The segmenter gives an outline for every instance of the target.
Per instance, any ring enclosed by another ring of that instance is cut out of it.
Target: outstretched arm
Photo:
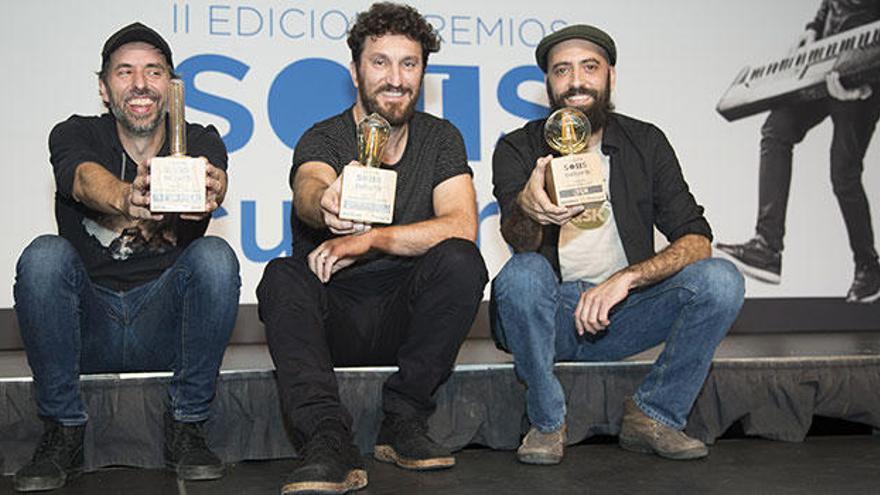
[[[298,168],[292,182],[293,200],[296,213],[307,225],[319,229],[328,228],[333,234],[342,235],[363,232],[369,230],[370,226],[364,223],[339,219],[341,178],[329,164],[321,162],[306,162]]]
[[[154,215],[149,211],[148,186],[148,176],[140,171],[132,184],[118,179],[100,164],[93,162],[84,162],[77,166],[74,175],[72,191],[73,198],[94,210],[110,214],[123,215],[131,219],[142,219],[161,220],[163,215]]]

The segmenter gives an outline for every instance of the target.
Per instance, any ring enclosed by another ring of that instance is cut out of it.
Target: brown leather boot
[[[689,437],[683,432],[663,424],[647,416],[635,403],[631,397],[624,401],[624,413],[619,440],[619,445],[626,450],[643,453],[654,453],[665,458],[677,460],[686,460],[702,458],[708,456],[708,449],[704,443],[696,439]]]
[[[549,433],[543,433],[533,427],[529,431],[522,441],[521,445],[517,451],[517,458],[521,463],[546,465],[559,464],[563,459],[566,428],[564,424],[559,430]]]

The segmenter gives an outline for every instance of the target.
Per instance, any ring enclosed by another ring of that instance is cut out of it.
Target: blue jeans
[[[691,264],[675,275],[657,284],[631,292],[628,297],[612,309],[609,327],[597,338],[577,336],[573,315],[581,294],[593,285],[586,282],[560,282],[546,258],[536,252],[513,255],[493,281],[492,294],[493,334],[499,345],[513,354],[516,373],[527,385],[527,412],[532,426],[545,433],[558,430],[565,422],[565,398],[563,390],[553,371],[554,361],[616,361],[665,342],[665,347],[633,397],[637,405],[651,418],[677,429],[684,428],[690,411],[706,377],[715,350],[739,312],[744,296],[744,283],[741,275],[730,262],[712,258]]]
[[[33,373],[38,414],[68,426],[83,424],[88,418],[80,392],[79,373],[110,373],[128,371],[175,371],[169,388],[170,410],[177,421],[196,422],[207,419],[222,358],[236,319],[240,289],[239,266],[234,252],[225,241],[214,236],[196,239],[159,278],[125,292],[114,291],[92,283],[75,248],[63,237],[45,234],[37,238],[25,249],[18,261],[14,293],[16,313],[29,364]]]

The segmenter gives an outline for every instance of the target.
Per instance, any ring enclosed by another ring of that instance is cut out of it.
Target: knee
[[[264,269],[261,279],[257,287],[257,296],[258,300],[262,300],[266,296],[268,296],[278,288],[284,285],[286,268],[284,258],[276,258],[269,261]]]
[[[301,260],[289,257],[282,257],[271,260],[266,266],[256,291],[258,317],[264,326],[267,342],[273,353],[279,348],[288,346],[290,337],[296,332],[312,330],[316,326],[305,322],[314,322],[324,318],[326,309],[326,288]]]
[[[559,284],[558,279],[549,262],[543,255],[536,253],[520,253],[512,256],[506,263],[493,281],[492,288],[493,298],[525,301],[535,296],[551,293],[555,291]]]
[[[185,255],[189,260],[189,264],[192,275],[202,281],[206,282],[209,287],[227,290],[231,288],[236,290],[240,287],[239,264],[236,254],[226,241],[218,237],[212,236],[207,236],[195,240],[189,247]]]
[[[698,286],[697,290],[707,298],[713,306],[726,313],[729,312],[736,315],[744,302],[745,285],[744,278],[734,264],[727,260],[718,258],[708,258],[692,265],[698,272]]]
[[[850,162],[842,164],[832,160],[831,172],[830,177],[834,194],[837,196],[851,197],[862,188],[861,175],[861,168],[855,166]]]
[[[265,322],[267,317],[275,313],[276,309],[289,307],[294,304],[304,306],[319,304],[324,290],[323,285],[304,263],[289,257],[272,259],[266,266],[256,290],[260,318]]]
[[[483,258],[475,243],[461,238],[450,238],[433,247],[426,255],[431,264],[452,278],[464,290],[472,289],[478,290],[481,294],[488,280],[488,275]]]
[[[257,297],[259,301],[275,298],[284,294],[290,294],[297,298],[307,298],[311,294],[316,294],[322,285],[315,275],[311,272],[305,264],[289,257],[282,257],[271,260],[266,266],[257,288]]]
[[[33,240],[23,251],[18,260],[16,267],[16,285],[39,290],[40,287],[51,287],[64,282],[77,282],[65,279],[75,272],[72,268],[81,262],[78,254],[71,243],[58,235],[42,235]]]

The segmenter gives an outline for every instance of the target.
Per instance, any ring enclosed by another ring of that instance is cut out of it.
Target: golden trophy
[[[343,219],[367,223],[391,224],[393,218],[397,173],[394,171],[380,168],[385,146],[389,138],[391,130],[390,124],[378,114],[374,113],[360,120],[357,126],[358,152],[358,161],[360,165],[347,165],[342,172],[340,206],[339,218]]]
[[[545,139],[550,147],[563,155],[552,159],[545,172],[545,185],[551,201],[558,206],[573,206],[601,202],[606,199],[603,168],[599,155],[595,152],[580,153],[587,147],[591,132],[591,127],[588,119],[582,112],[574,108],[562,108],[551,114],[545,123],[544,130]]]
[[[186,124],[184,118],[184,84],[182,80],[175,79],[170,82],[168,109],[170,150],[171,156],[153,158],[150,163],[150,210],[156,212],[198,213],[206,211],[206,160],[186,156]]]

